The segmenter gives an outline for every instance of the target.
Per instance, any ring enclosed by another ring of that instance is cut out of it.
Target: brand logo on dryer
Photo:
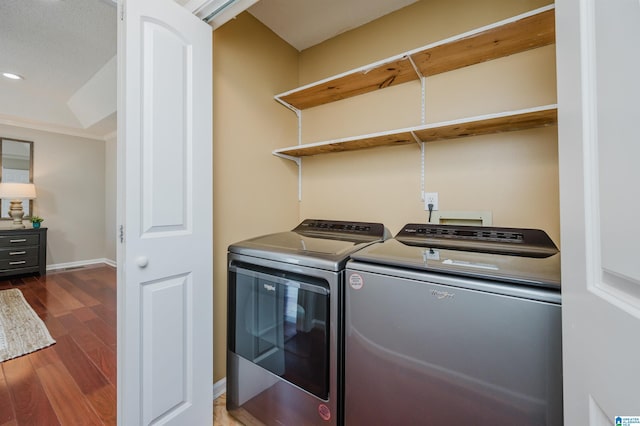
[[[276,289],[275,285],[263,284],[263,287],[268,291],[275,291]]]
[[[440,300],[445,299],[453,299],[455,296],[455,294],[444,291],[441,291],[433,289],[430,294]]]

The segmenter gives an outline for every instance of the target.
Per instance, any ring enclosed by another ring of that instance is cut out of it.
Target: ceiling
[[[117,34],[115,5],[112,0],[0,0],[0,72],[10,72],[21,75],[25,80],[10,80],[0,76],[0,123],[24,125],[52,130],[59,128],[66,133],[101,139],[116,130],[115,99],[115,61]],[[298,50],[302,50],[413,3],[418,0],[261,0],[250,8],[249,12]],[[183,5],[188,0],[176,0]]]
[[[111,2],[100,0],[0,0],[0,72],[9,71],[23,76],[25,80],[9,80],[0,76],[0,90],[2,101],[0,105],[0,117],[6,123],[15,120],[24,120],[82,130],[88,134],[103,135],[115,129],[115,113],[86,128],[68,106],[68,100],[116,55],[116,8]]]
[[[417,0],[274,0],[261,0],[247,10],[255,17],[295,48],[301,51],[338,35],[349,30],[356,28],[387,14],[416,2]]]

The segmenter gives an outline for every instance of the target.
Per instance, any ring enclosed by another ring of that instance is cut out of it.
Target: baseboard
[[[117,263],[113,260],[105,258],[101,259],[103,263],[107,264],[107,265],[115,268],[117,267]]]
[[[214,401],[216,399],[226,392],[226,376],[213,384],[213,397]]]
[[[94,259],[79,261],[62,263],[47,265],[46,270],[49,271],[54,271],[64,269],[76,268],[100,264],[106,264],[113,267],[116,267],[116,263],[112,260],[104,258]]]

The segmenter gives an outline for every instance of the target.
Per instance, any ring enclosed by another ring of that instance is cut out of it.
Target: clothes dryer
[[[227,363],[227,408],[231,414],[242,419],[248,414],[266,425],[342,425],[343,323],[344,269],[349,256],[356,251],[371,244],[382,241],[389,235],[381,223],[351,222],[307,219],[291,231],[267,235],[230,245],[228,255],[228,340]]]

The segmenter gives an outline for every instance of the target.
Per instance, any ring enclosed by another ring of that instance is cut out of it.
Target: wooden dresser
[[[46,274],[46,258],[47,228],[31,229],[33,228],[27,228],[23,229],[0,229],[0,277],[4,277],[32,273],[37,273],[42,276]]]

